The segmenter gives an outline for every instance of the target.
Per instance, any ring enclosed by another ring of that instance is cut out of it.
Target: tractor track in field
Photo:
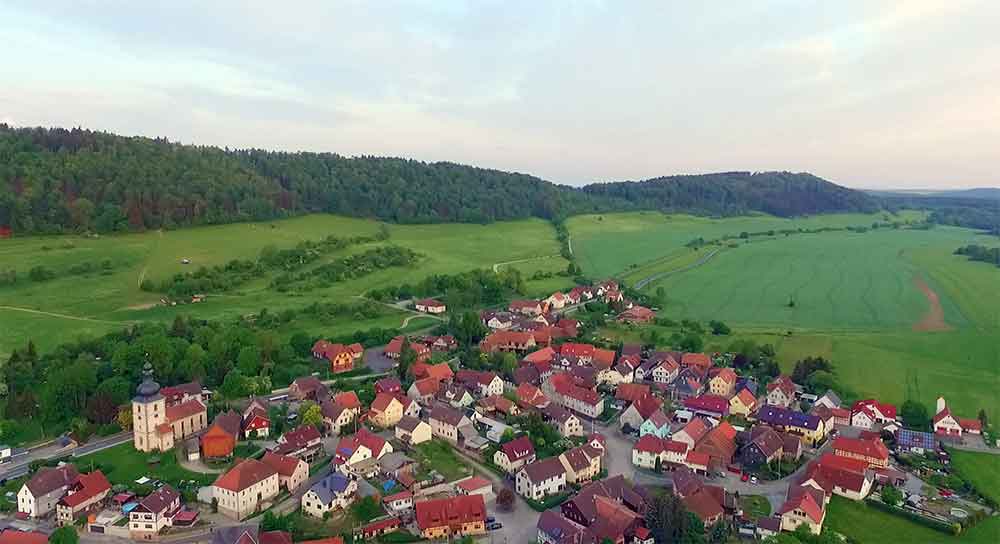
[[[57,313],[31,309],[27,308],[0,305],[0,310],[18,311],[32,314],[71,320],[93,323],[119,325],[126,324],[129,322],[103,320]]]
[[[703,265],[706,263],[717,254],[719,253],[720,249],[714,249],[708,254],[704,256],[694,263],[677,269],[657,273],[637,281],[633,287],[637,290],[641,290],[647,285],[654,281],[661,279],[693,269]]]
[[[913,284],[921,291],[926,298],[930,306],[927,311],[919,321],[913,325],[913,330],[926,332],[951,330],[952,328],[945,320],[944,312],[938,295],[921,277],[913,277]]]

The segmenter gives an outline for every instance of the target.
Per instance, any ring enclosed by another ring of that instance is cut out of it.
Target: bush
[[[546,498],[541,501],[536,501],[527,497],[525,500],[531,508],[539,512],[543,512],[552,508],[560,505],[568,499],[571,494],[567,492],[565,492],[560,494],[551,496]]]

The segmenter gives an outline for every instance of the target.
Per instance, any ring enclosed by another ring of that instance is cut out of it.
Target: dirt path
[[[913,325],[913,330],[920,331],[943,331],[953,329],[945,321],[943,308],[940,303],[939,297],[924,280],[918,277],[913,277],[913,284],[922,292],[927,299],[930,307],[921,319]]]
[[[34,314],[71,320],[95,323],[104,324],[121,325],[129,322],[101,320],[83,317],[69,315],[24,308],[8,306],[0,306],[0,310],[6,310],[17,311]]]
[[[636,282],[634,288],[638,290],[642,289],[651,282],[696,268],[705,264],[719,252],[719,249],[715,249],[701,258],[696,262],[677,269],[666,271],[651,275]]]
[[[496,263],[492,265],[492,269],[494,273],[498,272],[499,267],[514,264],[533,261],[553,258],[562,256],[558,254],[549,255],[509,261]]]

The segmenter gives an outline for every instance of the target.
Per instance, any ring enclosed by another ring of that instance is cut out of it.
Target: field
[[[972,483],[978,492],[996,502],[1000,502],[1000,456],[951,449],[953,468],[966,480]]]
[[[183,468],[177,461],[173,451],[162,454],[148,454],[134,450],[132,443],[125,443],[80,457],[73,462],[79,470],[89,472],[93,468],[102,469],[110,482],[135,487],[134,481],[144,476],[169,483],[175,487],[180,488],[180,482],[193,479],[201,485],[210,485],[218,475],[194,473]],[[154,465],[149,464],[150,458],[158,458],[159,462]]]
[[[319,240],[329,235],[343,237],[377,234],[380,222],[327,215],[313,215],[281,221],[225,225],[94,238],[75,236],[41,237],[0,240],[0,269],[7,270],[10,262],[20,278],[16,286],[0,286],[0,358],[31,338],[43,349],[83,336],[100,334],[137,321],[155,320],[169,321],[179,314],[208,318],[231,318],[267,308],[272,311],[305,306],[315,301],[346,301],[372,288],[417,281],[433,273],[456,273],[513,261],[512,267],[530,266],[529,259],[557,256],[546,260],[547,269],[566,269],[552,227],[544,221],[530,220],[484,225],[390,225],[390,243],[413,249],[423,256],[413,268],[388,269],[301,295],[282,294],[269,289],[265,281],[252,282],[231,293],[210,298],[203,304],[172,307],[158,305],[159,295],[139,290],[142,279],[158,281],[184,271],[225,263],[233,259],[255,259],[265,246],[290,247],[303,240]],[[110,272],[71,276],[63,273],[76,263],[111,261]],[[377,323],[348,323],[329,334],[348,333],[356,329],[402,323],[403,312],[394,319],[382,319]],[[28,270],[41,264],[59,273],[59,278],[44,282],[27,281]],[[368,244],[330,253],[325,259],[337,258],[376,245]],[[539,280],[536,287],[545,289],[552,280]],[[182,259],[190,259],[191,265],[181,264]]]
[[[988,518],[960,537],[956,537],[922,526],[903,518],[861,504],[835,495],[828,506],[825,526],[845,535],[853,541],[863,544],[873,543],[898,542],[929,544],[973,544],[997,542],[1000,537],[1000,518]]]
[[[833,361],[841,382],[860,396],[872,396],[898,404],[913,397],[932,409],[937,395],[944,394],[955,411],[970,418],[984,407],[993,421],[1000,417],[1000,364],[1000,275],[996,268],[952,255],[955,248],[970,243],[997,244],[996,240],[966,229],[939,227],[931,230],[881,229],[860,233],[845,231],[750,237],[750,241],[734,240],[736,247],[689,249],[683,245],[699,236],[710,239],[725,235],[800,227],[807,228],[869,225],[874,221],[919,219],[914,211],[902,216],[831,215],[792,220],[761,216],[713,219],[645,213],[577,217],[569,221],[574,250],[586,271],[592,275],[613,274],[629,283],[673,270],[682,270],[645,285],[645,292],[666,294],[660,315],[675,319],[722,320],[734,327],[734,336],[707,338],[707,350],[723,350],[737,337],[775,345],[779,361],[786,372],[803,356],[823,356]],[[615,326],[602,331],[602,335],[638,341],[640,329]],[[708,252],[718,249],[717,255],[693,268]],[[938,302],[933,304],[922,286],[932,291]],[[674,331],[657,326],[663,339]]]

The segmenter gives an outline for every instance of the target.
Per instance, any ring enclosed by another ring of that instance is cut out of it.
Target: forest
[[[533,176],[443,162],[431,163],[398,158],[366,156],[346,157],[331,153],[294,153],[184,145],[159,138],[130,137],[82,129],[16,128],[0,123],[0,233],[27,234],[130,231],[272,219],[308,213],[323,212],[402,223],[468,222],[479,223],[536,217],[554,221],[575,214],[649,209],[718,215],[737,215],[756,211],[786,216],[831,212],[863,212],[878,209],[878,200],[808,174],[739,172],[662,178],[641,182],[602,183],[576,188],[554,184]]]

